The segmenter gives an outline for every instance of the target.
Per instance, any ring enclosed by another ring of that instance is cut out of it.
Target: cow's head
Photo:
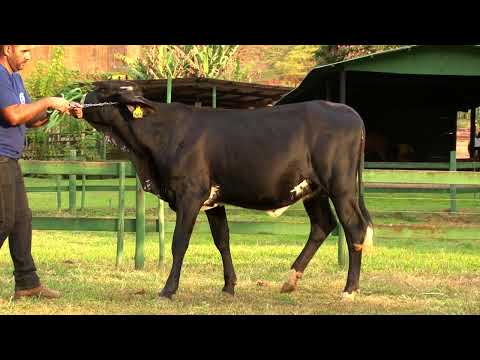
[[[138,120],[134,118],[133,113],[137,107],[141,108],[144,119],[140,121],[149,121],[148,117],[156,112],[156,104],[144,98],[141,88],[132,82],[114,80],[116,81],[105,81],[96,83],[96,88],[85,97],[84,104],[117,103],[94,107],[86,107],[83,111],[85,120],[98,130],[104,134],[107,140],[128,153],[135,166],[143,185],[144,189],[153,193],[159,194],[158,177],[154,170],[153,157],[149,149],[142,144],[141,136],[133,131],[133,123]]]
[[[85,104],[116,103],[115,105],[108,105],[97,107],[89,107],[84,109],[84,116],[87,121],[93,125],[97,125],[100,127],[110,127],[115,125],[115,120],[121,116],[125,120],[129,120],[133,119],[133,113],[136,108],[140,107],[144,116],[147,116],[155,112],[155,105],[150,101],[144,98],[141,88],[135,83],[127,81],[103,81],[95,83],[96,89],[88,94],[85,99]]]

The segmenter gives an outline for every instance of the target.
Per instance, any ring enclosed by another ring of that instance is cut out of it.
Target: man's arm
[[[63,113],[69,111],[69,102],[63,98],[51,97],[47,97],[30,104],[16,104],[8,106],[4,109],[0,109],[0,114],[2,118],[12,126],[16,126],[29,123],[30,127],[40,121],[44,121],[46,117],[46,111],[49,109],[56,109]]]
[[[37,128],[42,126],[46,124],[49,120],[48,113],[44,112],[37,117],[26,123],[27,128]],[[70,105],[69,111],[69,115],[79,119],[83,117],[82,105],[76,102],[71,102]]]
[[[36,119],[35,119],[29,122],[25,123],[26,127],[29,128],[37,128],[42,126],[49,122],[49,118],[48,117],[41,119],[40,120]]]
[[[25,123],[26,127],[29,128],[36,128],[42,126],[48,122],[50,120],[46,111],[44,111],[39,114],[39,115],[35,117],[31,120]]]

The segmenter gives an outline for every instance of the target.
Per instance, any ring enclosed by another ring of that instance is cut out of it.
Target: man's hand
[[[0,110],[0,115],[10,126],[16,126],[28,123],[28,126],[34,126],[39,121],[43,121],[48,116],[46,112],[48,109],[57,110],[62,113],[70,113],[70,103],[66,99],[59,97],[46,97],[29,104],[14,104]]]
[[[49,97],[48,100],[48,104],[50,109],[58,110],[59,112],[64,113],[69,112],[70,103],[66,99],[59,97]]]
[[[76,102],[71,102],[69,108],[69,114],[74,117],[78,119],[82,118],[83,116],[83,112],[82,105]]]

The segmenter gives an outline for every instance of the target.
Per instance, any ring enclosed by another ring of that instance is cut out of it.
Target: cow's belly
[[[223,193],[222,186],[217,185],[212,186],[209,197],[204,203],[201,210],[208,210],[218,206],[222,206],[226,204],[252,209],[266,211],[270,216],[277,217],[284,213],[288,208],[288,207],[297,202],[308,198],[312,196],[318,191],[318,187],[309,179],[304,179],[296,185],[291,188],[288,192],[284,190],[279,192],[279,194],[272,194],[266,198],[260,199],[257,196],[254,189],[251,190],[251,196],[243,196],[240,198]]]

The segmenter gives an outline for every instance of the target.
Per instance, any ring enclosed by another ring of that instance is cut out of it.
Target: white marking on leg
[[[267,214],[273,217],[278,217],[286,211],[289,207],[290,206],[287,206],[277,209],[267,211]]]
[[[352,291],[352,293],[344,292],[342,294],[342,301],[349,302],[353,302],[355,299],[356,291]]]
[[[210,192],[209,198],[205,201],[200,210],[203,211],[208,210],[214,208],[218,206],[225,205],[222,203],[218,203],[214,202],[216,197],[217,199],[220,193],[220,187],[216,185],[211,187]]]
[[[211,189],[209,199],[206,199],[208,200],[206,201],[211,200],[218,195],[220,191],[220,187],[216,185],[217,186],[212,186]]]
[[[307,180],[303,180],[302,182],[293,188],[290,192],[294,194],[295,196],[299,196],[303,194],[305,190],[309,189],[310,186],[308,181]]]
[[[370,225],[368,225],[365,236],[363,244],[363,249],[371,248],[373,245],[373,236],[374,232],[373,231],[373,227]]]

